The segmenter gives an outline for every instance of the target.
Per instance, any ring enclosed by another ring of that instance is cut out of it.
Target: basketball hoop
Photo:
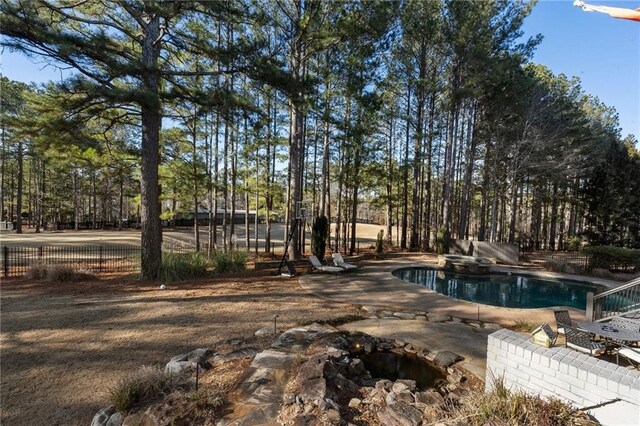
[[[302,220],[303,219],[312,219],[313,217],[313,210],[311,207],[310,203],[303,201],[297,201],[296,204],[296,219]]]

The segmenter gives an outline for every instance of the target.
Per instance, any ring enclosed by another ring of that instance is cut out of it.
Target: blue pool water
[[[417,268],[404,268],[393,271],[393,275],[403,280],[420,285],[444,295],[458,299],[495,306],[517,308],[534,308],[558,306],[568,306],[580,309],[585,309],[587,292],[597,292],[597,286],[590,284],[576,281],[547,279],[515,274],[465,275],[429,268]]]

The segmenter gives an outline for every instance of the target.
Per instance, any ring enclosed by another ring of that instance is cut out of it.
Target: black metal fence
[[[42,246],[25,246],[15,247],[3,246],[1,250],[2,260],[2,276],[7,277],[24,276],[34,265],[53,265],[71,267],[77,270],[83,269],[98,273],[113,272],[132,272],[140,269],[140,247],[131,246]]]
[[[574,266],[578,272],[585,272],[589,267],[590,257],[580,251],[548,251],[534,251],[521,253],[522,260],[542,265],[550,261],[557,261]]]

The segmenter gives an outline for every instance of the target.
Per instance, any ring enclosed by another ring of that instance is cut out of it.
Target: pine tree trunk
[[[143,38],[142,61],[148,71],[143,80],[143,89],[145,93],[145,101],[141,103],[142,133],[141,196],[141,278],[153,280],[158,278],[162,259],[161,247],[162,241],[162,233],[160,221],[158,168],[159,162],[159,135],[162,117],[159,96],[160,83],[157,69],[159,54],[159,45],[156,41],[160,34],[160,18],[156,15],[150,15],[148,20]]]
[[[393,216],[393,200],[392,196],[393,180],[393,144],[394,120],[392,115],[389,120],[389,140],[387,156],[387,168],[386,185],[387,223],[387,240],[390,246],[392,244]]]
[[[408,162],[409,152],[409,148],[411,116],[411,87],[409,84],[407,88],[406,129],[406,134],[404,158],[403,183],[403,199],[402,222],[402,231],[400,246],[401,249],[407,249],[408,215],[408,170],[409,166]]]
[[[19,141],[17,147],[17,165],[18,169],[17,176],[17,183],[16,206],[16,233],[21,235],[22,231],[22,214],[23,192],[24,169],[23,152],[23,146],[22,141]]]
[[[6,157],[5,134],[6,130],[4,120],[2,120],[0,137],[1,147],[0,179],[0,222],[9,219],[4,217],[4,196],[7,192],[5,186],[5,175],[6,163],[7,159]],[[38,230],[38,228],[35,229]]]
[[[267,117],[269,117],[267,122],[266,147],[266,151],[265,158],[266,162],[265,173],[266,186],[265,193],[265,253],[271,253],[271,222],[270,217],[272,205],[271,204],[272,199],[271,194],[271,178],[270,174],[271,166],[271,145],[272,139],[271,128],[272,110],[271,97],[269,93],[266,94],[267,100]]]

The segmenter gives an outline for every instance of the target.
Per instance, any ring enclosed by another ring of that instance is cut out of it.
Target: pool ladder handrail
[[[588,321],[597,321],[606,320],[618,316],[627,316],[636,312],[640,312],[640,276],[626,283],[601,293],[597,294],[589,292],[587,295],[586,316]]]

